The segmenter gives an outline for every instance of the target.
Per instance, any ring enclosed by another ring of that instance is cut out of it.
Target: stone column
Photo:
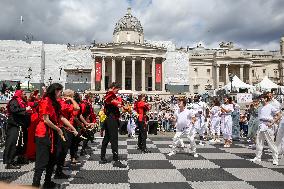
[[[252,66],[250,64],[248,68],[249,76],[249,84],[252,85]]]
[[[244,74],[243,76],[244,70],[244,65],[240,65],[240,80],[244,82],[245,82],[244,79]]]
[[[220,65],[216,65],[216,79],[215,77],[216,81],[215,79],[216,83],[215,89],[217,89],[218,91],[219,87],[219,73]]]
[[[115,57],[112,57],[112,82],[115,82],[116,80],[116,68],[115,61]]]
[[[122,90],[125,90],[125,57],[122,57]]]
[[[93,55],[92,57],[94,61],[93,66],[92,64],[91,77],[91,90],[95,90],[95,86],[96,80],[95,82],[96,77],[95,79],[96,73],[96,65],[95,56]]]
[[[153,57],[152,62],[152,91],[155,91],[156,90],[155,83],[156,85],[155,81],[156,83],[156,78],[155,77],[156,71],[155,67],[156,67],[155,61],[155,57]]]
[[[132,91],[135,91],[135,80],[136,82],[135,77],[135,57],[132,57],[132,77],[131,84],[132,86],[131,87]]]
[[[143,91],[145,91],[145,62],[146,58],[142,57],[142,62],[141,66],[142,66],[141,76],[141,80],[142,84],[141,82],[142,90]]]
[[[225,65],[226,71],[226,83],[227,85],[230,81],[229,80],[229,73],[228,69],[229,65],[227,64]]]
[[[165,92],[166,92],[165,85],[165,66],[164,61],[165,63],[165,58],[162,58],[162,91]]]
[[[105,91],[105,57],[102,57],[102,72],[101,87],[101,91]]]

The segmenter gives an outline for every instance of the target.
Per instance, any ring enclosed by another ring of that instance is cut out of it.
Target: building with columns
[[[111,82],[117,82],[121,85],[121,89],[124,90],[141,91],[150,93],[153,92],[165,92],[164,64],[166,49],[162,47],[158,47],[144,42],[144,36],[143,29],[139,20],[131,14],[131,9],[129,8],[126,14],[116,23],[113,35],[113,40],[111,43],[101,44],[96,44],[90,49],[92,54],[93,62],[91,73],[91,90],[95,92],[103,92],[107,89]],[[98,74],[102,76],[97,79]],[[159,79],[155,78],[159,76]]]
[[[205,48],[200,44],[193,48],[188,48],[186,51],[189,57],[189,77],[191,82],[189,92],[192,93],[202,93],[214,89],[220,89],[229,82],[229,75],[237,75],[243,82],[254,85],[258,83],[266,76],[277,84],[284,84],[283,72],[284,60],[284,38],[281,38],[280,45],[280,51],[267,51],[255,49],[244,49],[236,48],[232,42],[224,43],[225,42],[219,43],[220,47],[215,49],[209,49]]]

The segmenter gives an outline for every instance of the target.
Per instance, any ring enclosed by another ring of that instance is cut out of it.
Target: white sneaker
[[[200,141],[199,145],[204,146],[205,146],[205,144],[201,142]]]
[[[220,143],[221,142],[220,139],[216,139],[215,141],[216,143]]]
[[[213,140],[209,140],[210,143],[216,143],[216,140],[212,139]]]
[[[274,165],[278,166],[278,160],[273,160],[273,165]]]
[[[171,156],[175,154],[176,153],[172,151],[173,152],[171,152],[166,155]]]
[[[172,146],[174,145],[169,145],[170,148],[174,147]]]
[[[254,159],[250,159],[251,162],[261,162],[261,159],[260,159],[256,157]]]
[[[197,155],[199,154],[195,153],[192,155],[196,158],[199,156]]]

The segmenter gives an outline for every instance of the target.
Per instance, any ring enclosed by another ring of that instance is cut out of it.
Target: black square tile
[[[192,189],[192,188],[189,183],[183,182],[178,183],[180,182],[172,183],[169,182],[165,183],[131,183],[130,186],[131,189]]]
[[[171,156],[168,156],[166,153],[165,155],[168,160],[205,160],[205,158],[199,155],[197,158],[193,157],[193,154],[191,153],[186,153],[184,152],[180,153],[182,152],[177,152],[177,153]]]
[[[127,145],[118,145],[118,149],[127,149]],[[107,149],[111,149],[111,144],[108,144]],[[97,148],[99,149],[97,150],[101,150],[101,146],[102,147],[100,144]]]
[[[151,137],[150,139],[153,141],[172,141],[172,138],[170,137]]]
[[[16,171],[14,172],[0,172],[0,181],[3,182],[9,183],[18,179],[18,177],[19,177],[25,174],[26,173],[28,172],[26,171],[20,172]]]
[[[99,154],[92,154],[88,160],[89,161],[100,161],[101,159],[101,155]],[[127,160],[127,154],[119,154],[119,160]],[[111,154],[107,154],[109,155],[106,155],[106,159],[110,161],[114,160],[113,159],[113,156]]]
[[[247,183],[253,186],[257,189],[283,189],[284,187],[284,180],[283,182],[281,181],[247,181]]]
[[[74,184],[84,184],[103,183],[111,183],[115,184],[120,183],[128,183],[128,170],[81,170],[81,171],[77,173],[74,177],[74,180],[73,180],[69,183]]]
[[[128,161],[129,165],[129,168],[132,169],[175,169],[175,167],[167,160],[130,160]]]
[[[242,158],[247,159],[252,159],[256,157],[256,154],[254,153],[232,153]],[[261,159],[264,160],[272,159],[272,156],[268,154],[263,153]]]
[[[197,153],[225,153],[225,151],[218,148],[198,148],[196,149]]]
[[[222,168],[263,168],[263,166],[259,165],[249,161],[250,160],[238,159],[210,159],[210,161],[219,166]]]
[[[170,148],[170,145],[169,147],[170,144],[155,144],[157,148]]]
[[[128,149],[127,152],[128,150],[128,154],[141,154],[142,153],[141,150],[133,149]],[[157,148],[149,148],[147,149],[151,151],[151,153],[160,153],[159,149]]]
[[[127,141],[127,145],[137,145],[138,144],[138,140],[136,141]],[[153,144],[153,142],[151,141],[146,141],[146,144]]]
[[[218,168],[219,169],[182,169],[178,170],[186,179],[188,181],[192,181],[190,182],[197,181],[239,181],[241,180],[231,174],[222,169]]]

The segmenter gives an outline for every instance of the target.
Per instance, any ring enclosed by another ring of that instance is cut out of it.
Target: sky
[[[175,43],[177,47],[186,46],[194,47],[201,42],[205,47],[216,48],[220,42],[234,42],[235,46],[242,48],[249,48],[271,50],[279,50],[279,43],[280,39],[284,34],[284,0],[0,0],[0,40],[23,40],[25,35],[32,36],[34,40],[44,41],[46,43],[91,44],[94,40],[98,43],[111,42],[115,23],[125,14],[128,7],[132,7],[132,14],[140,20],[143,27],[146,40],[165,41],[171,41]],[[21,23],[21,15],[24,19]]]

